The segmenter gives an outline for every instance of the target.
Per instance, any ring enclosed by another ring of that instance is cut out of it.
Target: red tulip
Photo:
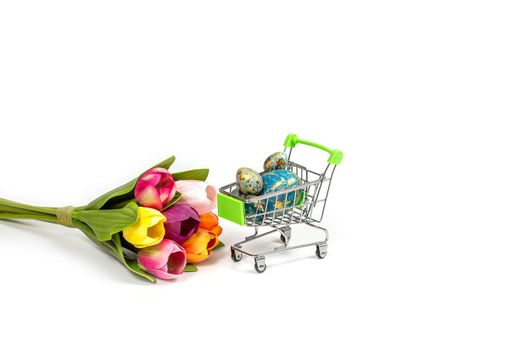
[[[175,196],[176,190],[175,182],[171,174],[168,170],[161,168],[153,168],[142,175],[139,179],[135,188],[135,197],[141,206],[155,209],[161,211],[164,205],[165,205]]]

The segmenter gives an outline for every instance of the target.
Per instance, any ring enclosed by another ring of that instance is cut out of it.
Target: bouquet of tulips
[[[0,198],[0,219],[33,219],[80,229],[87,237],[117,259],[132,272],[152,282],[158,279],[172,279],[186,271],[197,271],[195,264],[206,259],[212,254],[212,250],[222,245],[218,238],[222,231],[218,223],[218,218],[212,211],[216,206],[217,189],[205,182],[208,175],[208,169],[198,169],[174,173],[168,172],[176,157],[170,157],[129,182],[101,196],[85,206],[77,207],[68,206],[60,208],[31,206]]]

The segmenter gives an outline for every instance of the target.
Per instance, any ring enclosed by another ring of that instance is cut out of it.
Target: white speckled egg
[[[281,169],[286,169],[288,162],[288,157],[286,153],[282,152],[277,152],[272,154],[265,160],[264,165],[264,169],[265,171],[269,171]]]
[[[263,187],[263,181],[261,176],[258,172],[254,170],[249,168],[243,167],[238,170],[236,176],[237,184],[239,189],[242,194],[252,195],[256,195],[260,193]]]

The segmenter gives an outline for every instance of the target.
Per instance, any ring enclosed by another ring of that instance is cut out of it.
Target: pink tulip
[[[199,215],[192,207],[182,204],[176,203],[171,207],[164,211],[163,214],[166,218],[166,222],[164,223],[165,231],[165,238],[172,240],[179,244],[183,243],[195,233],[199,228],[200,220]]]
[[[164,205],[168,203],[175,196],[176,190],[175,182],[171,174],[168,170],[161,168],[153,168],[142,175],[139,179],[135,188],[135,198],[140,204],[142,206],[155,209],[161,211]]]
[[[176,203],[187,205],[195,209],[200,215],[211,211],[216,208],[217,200],[217,188],[204,182],[195,180],[181,180],[176,182],[177,190],[184,196]]]
[[[160,279],[173,279],[183,273],[187,260],[186,252],[183,248],[173,241],[166,239],[164,239],[157,245],[144,248],[138,251],[137,256],[138,262],[145,268],[146,272]]]

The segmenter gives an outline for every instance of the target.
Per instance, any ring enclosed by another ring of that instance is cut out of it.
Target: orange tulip
[[[182,245],[186,251],[187,257],[187,261],[190,263],[198,263],[205,260],[211,256],[213,248],[214,248],[219,244],[219,240],[216,234],[212,232],[202,229],[194,234],[186,241]]]
[[[204,214],[200,215],[200,221],[199,228],[210,232],[216,234],[214,235],[219,236],[222,232],[222,228],[218,223],[218,216],[211,212],[209,212]]]

